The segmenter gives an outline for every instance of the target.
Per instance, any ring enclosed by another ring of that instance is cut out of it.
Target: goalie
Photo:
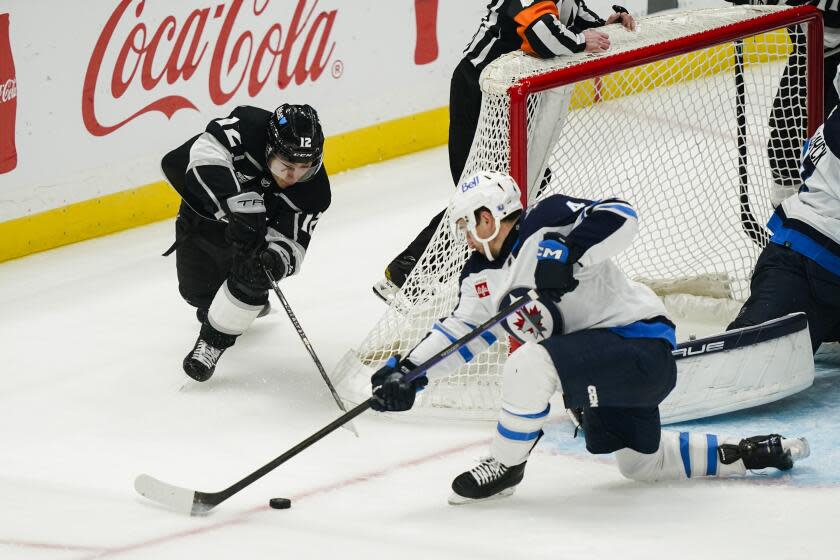
[[[483,171],[461,183],[448,205],[451,223],[473,251],[460,276],[460,299],[451,315],[436,323],[425,338],[402,360],[395,356],[372,376],[374,410],[401,411],[412,408],[416,393],[429,382],[425,375],[406,383],[404,375],[532,288],[541,296],[504,320],[501,328],[522,344],[508,359],[503,371],[502,406],[489,457],[453,480],[452,505],[511,494],[522,479],[528,456],[540,437],[549,412],[549,400],[557,390],[584,430],[587,450],[594,454],[615,453],[622,475],[637,480],[662,480],[745,474],[746,470],[770,467],[785,470],[810,453],[806,440],[771,435],[729,440],[714,435],[661,431],[658,406],[675,386],[676,366],[671,352],[675,346],[675,329],[658,297],[648,288],[627,278],[610,259],[630,245],[639,227],[635,210],[619,198],[592,202],[560,195],[550,196],[523,214],[519,187],[509,175]],[[433,377],[446,375],[504,335],[488,332],[429,372]]]
[[[840,341],[840,113],[835,108],[825,122],[805,144],[800,171],[802,182],[798,192],[784,200],[776,209],[767,226],[772,235],[759,257],[751,279],[751,294],[729,329],[755,325],[786,314],[801,311],[807,314],[812,349],[815,354],[823,342]],[[835,86],[840,85],[840,72],[834,79]]]

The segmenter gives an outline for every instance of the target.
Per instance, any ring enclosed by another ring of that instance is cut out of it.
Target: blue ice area
[[[797,464],[790,473],[766,472],[767,476],[777,484],[806,487],[840,486],[840,425],[840,362],[835,357],[828,361],[816,360],[816,376],[813,386],[799,393],[773,403],[733,413],[665,426],[668,430],[691,431],[717,434],[725,436],[746,436],[779,433],[785,436],[806,437],[811,447],[811,456]],[[546,425],[546,434],[540,446],[545,451],[558,453],[587,455],[582,437],[572,439],[569,422],[557,422]]]

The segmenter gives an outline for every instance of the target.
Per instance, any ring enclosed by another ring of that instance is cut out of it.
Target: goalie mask
[[[449,205],[449,214],[450,224],[458,238],[466,240],[466,232],[483,247],[485,256],[492,262],[493,257],[488,244],[499,234],[501,220],[514,213],[523,209],[520,190],[513,178],[506,174],[492,171],[481,171],[462,181],[451,198]],[[494,231],[486,238],[481,238],[477,232],[476,212],[485,208],[494,218]]]
[[[312,165],[298,181],[301,182],[309,180],[318,172],[322,164],[324,137],[317,113],[310,105],[297,105],[283,104],[277,108],[269,119],[268,126],[266,152],[266,162],[271,168],[271,160],[274,155],[286,162],[294,164],[303,164],[308,163]]]

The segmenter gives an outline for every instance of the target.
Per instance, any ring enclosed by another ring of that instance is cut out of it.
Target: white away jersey
[[[461,274],[459,302],[450,316],[437,322],[429,333],[408,355],[411,362],[420,364],[495,314],[500,309],[535,287],[534,275],[537,263],[538,246],[547,232],[558,232],[580,256],[574,266],[574,275],[580,284],[558,302],[540,300],[529,304],[511,316],[491,333],[487,333],[429,372],[430,377],[440,377],[448,374],[501,337],[509,334],[515,342],[537,341],[586,329],[606,328],[623,337],[660,338],[675,346],[674,329],[659,298],[646,286],[629,280],[610,259],[630,245],[638,230],[637,215],[629,204],[617,199],[594,202],[555,194],[542,201],[527,212],[507,237],[498,258],[491,262],[476,251],[468,260]]]
[[[840,156],[840,113],[835,108],[825,122],[805,145],[801,173],[804,183],[797,194],[785,199],[767,224],[772,233],[771,242],[788,247],[812,260],[835,274],[840,275]]]

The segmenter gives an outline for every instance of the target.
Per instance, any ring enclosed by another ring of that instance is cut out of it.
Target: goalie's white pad
[[[804,313],[795,313],[754,326],[734,330],[704,338],[681,343],[674,352],[678,367],[677,386],[659,407],[663,424],[698,418],[739,410],[771,402],[798,392],[812,385],[815,371],[806,317]]]

